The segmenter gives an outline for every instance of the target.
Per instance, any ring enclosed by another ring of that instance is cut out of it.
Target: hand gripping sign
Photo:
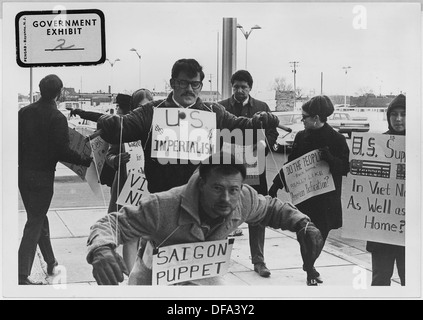
[[[233,248],[234,238],[224,240],[181,244],[158,248],[153,250],[152,271],[152,284],[156,286],[159,285],[171,285],[183,282],[225,275],[229,268],[231,253]]]
[[[355,132],[351,139],[352,143],[350,158],[350,173],[343,181],[342,199],[343,209],[343,223],[342,236],[349,238],[386,243],[396,245],[405,245],[405,239],[405,137],[401,136],[371,133],[361,134]]]
[[[315,196],[333,191],[335,190],[335,187],[332,175],[330,172],[328,163],[321,160],[319,150],[314,150],[294,160],[283,166],[283,170],[287,184],[287,190],[290,193],[293,204],[295,205]]]
[[[153,116],[152,139],[152,149],[151,153],[152,157],[157,158],[162,162],[168,163],[169,159],[173,159],[197,161],[203,161],[215,152],[216,146],[216,114],[209,112],[189,109],[169,108],[156,108]]]

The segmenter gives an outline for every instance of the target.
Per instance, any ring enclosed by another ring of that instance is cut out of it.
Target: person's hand
[[[257,113],[253,115],[252,119],[253,125],[256,128],[260,128],[267,129],[276,128],[279,123],[279,121],[278,117],[270,113],[266,112],[257,112]]]
[[[319,150],[322,161],[323,160],[329,163],[333,161],[334,157],[331,152],[330,152],[328,147],[323,147],[325,148],[320,148]]]
[[[93,275],[98,285],[117,285],[122,282],[123,282],[124,278],[123,274],[128,272],[122,258],[113,250],[110,247],[104,246],[98,248],[92,253],[92,257]]]
[[[269,196],[273,197],[271,198],[276,198],[277,196],[277,192],[278,194],[279,187],[277,187],[274,183],[269,190],[268,192]]]
[[[81,110],[79,109],[67,109],[70,110],[70,117],[78,115],[80,115]]]
[[[125,153],[121,153],[117,156],[116,157],[114,161],[115,161],[115,167],[118,167],[119,165],[119,161],[120,161],[120,165],[123,165],[129,162],[130,160],[130,154],[127,152],[123,152]],[[119,159],[120,156],[120,160]]]
[[[88,158],[84,158],[82,162],[82,166],[89,167],[90,167],[91,163],[93,160],[93,158],[91,157],[86,157]]]
[[[300,245],[300,250],[304,265],[304,270],[309,273],[312,269],[324,246],[324,241],[322,236],[319,230],[315,226],[312,222],[305,222],[304,220],[305,226],[300,229],[297,233],[297,239]]]

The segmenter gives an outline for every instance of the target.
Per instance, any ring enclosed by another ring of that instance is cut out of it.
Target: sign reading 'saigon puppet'
[[[152,285],[170,285],[184,282],[224,275],[228,272],[231,254],[233,248],[234,238],[224,240],[181,244],[164,247],[154,250],[153,254],[152,271]]]
[[[191,109],[165,108],[156,108],[154,111],[152,133],[152,149],[151,153],[152,157],[158,158],[161,164],[173,163],[169,159],[174,159],[196,161],[202,161],[215,153],[216,145],[216,115],[215,113]]]
[[[405,137],[401,136],[370,133],[362,134],[355,133],[352,137],[352,141],[350,161],[350,172],[343,182],[342,198],[343,208],[343,236],[349,238],[373,241],[397,245],[405,245],[405,165],[406,161],[405,154]]]
[[[90,10],[66,10],[44,11],[30,11],[20,12],[16,17],[15,21],[16,33],[17,63],[22,67],[53,66],[92,65],[104,63],[106,58],[105,45],[105,25],[104,14],[99,10],[94,9]]]

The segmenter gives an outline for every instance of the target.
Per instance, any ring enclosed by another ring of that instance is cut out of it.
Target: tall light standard
[[[111,76],[110,93],[112,97],[113,95],[112,91],[113,79],[113,68],[116,63],[116,62],[121,61],[118,57],[118,59],[115,59],[112,63],[111,60],[107,59],[105,60],[108,61],[111,67]]]
[[[299,62],[297,61],[294,61],[290,62],[290,63],[293,68],[292,72],[294,73],[294,110],[296,110],[296,97],[297,93],[296,88],[296,71],[297,73],[296,67],[298,66]]]
[[[133,48],[129,50],[135,52],[139,59],[139,88],[141,88],[141,56],[135,48]]]
[[[248,51],[248,39],[252,31],[256,29],[263,29],[260,26],[256,25],[251,28],[247,33],[240,24],[237,24],[237,28],[240,29],[244,36],[246,40],[246,46],[245,63],[245,69],[247,69],[247,57]]]
[[[346,107],[347,103],[346,105],[347,98],[346,100],[347,92],[347,79],[348,69],[352,68],[350,67],[352,66],[345,66],[347,67],[343,67],[341,68],[345,70],[346,79],[345,77],[345,87],[344,102],[344,107]]]

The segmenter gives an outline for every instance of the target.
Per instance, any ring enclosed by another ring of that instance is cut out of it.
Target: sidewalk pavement
[[[302,262],[298,243],[294,233],[287,231],[275,230],[268,228],[266,232],[265,249],[265,259],[268,267],[272,273],[271,277],[263,278],[253,271],[253,266],[250,261],[250,252],[248,236],[248,224],[242,225],[243,235],[236,237],[232,254],[232,261],[229,271],[224,277],[224,284],[230,286],[305,286],[305,273],[302,269]],[[52,242],[56,257],[60,265],[66,267],[67,285],[97,285],[92,275],[92,268],[86,261],[86,242],[91,225],[106,214],[107,208],[98,207],[93,208],[56,209],[48,212],[50,224]],[[324,286],[352,286],[357,273],[356,265],[365,269],[369,286],[371,279],[371,262],[369,253],[329,238],[320,257],[315,264],[324,281]],[[47,277],[45,273],[39,270],[40,265],[45,271],[45,263],[37,261],[34,265],[33,272],[31,276],[34,280],[43,281],[52,285],[54,277]],[[19,226],[22,231],[26,220],[25,211],[19,211]],[[396,281],[391,285],[399,285]]]
[[[251,263],[250,254],[248,225],[244,223],[241,227],[244,235],[235,237],[229,272],[223,278],[224,285],[233,286],[306,286],[306,275],[302,268],[302,262],[299,245],[296,239],[295,233],[267,228],[264,253],[266,264],[273,274],[268,278],[262,278],[254,271]],[[92,275],[92,268],[86,261],[86,243],[90,228],[96,221],[106,215],[107,207],[80,207],[82,208],[51,209],[48,214],[50,225],[52,243],[59,265],[65,267],[68,286],[97,285]],[[370,286],[371,278],[371,257],[360,241],[356,246],[354,241],[340,241],[340,230],[333,230],[322,252],[315,265],[324,281],[323,286],[343,286],[352,287],[359,270],[365,270],[367,285]],[[54,277],[47,277],[45,271],[46,267],[44,261],[36,261],[42,255],[38,254],[32,271],[31,278],[49,284],[53,283]],[[70,170],[63,166],[59,166],[55,177],[66,177],[73,174]],[[26,213],[22,209],[19,213],[19,231],[23,230],[26,219]],[[399,278],[395,273],[392,286],[399,286]]]

